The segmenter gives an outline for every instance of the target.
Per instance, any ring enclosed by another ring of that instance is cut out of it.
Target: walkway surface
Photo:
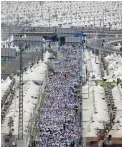
[[[77,95],[77,91],[76,89],[78,85],[77,82],[77,72],[79,71],[80,53],[80,48],[69,47],[65,48],[60,48],[60,53],[63,54],[63,58],[53,60],[52,63],[54,64],[55,68],[55,74],[49,80],[47,87],[47,91],[45,99],[45,105],[43,109],[41,110],[40,115],[39,121],[37,126],[38,130],[37,137],[37,147],[43,147],[41,146],[50,147],[69,147],[69,146],[79,142],[80,141],[75,141],[79,139],[81,134],[80,131],[79,121],[80,123],[79,110],[73,108],[79,108],[78,100]]]
[[[102,45],[103,41],[103,39],[97,39],[95,40],[94,40],[90,43],[87,44],[87,48],[88,47],[92,49],[100,50],[108,52],[114,52],[118,53],[122,55],[122,51],[121,51],[107,47],[104,48]],[[115,40],[116,43],[117,39],[113,38],[109,38],[108,41],[109,43],[109,41],[112,42],[110,41]],[[118,39],[119,41],[119,38]],[[121,37],[121,39],[122,39],[122,38]]]

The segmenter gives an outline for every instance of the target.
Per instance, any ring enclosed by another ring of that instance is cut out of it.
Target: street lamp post
[[[12,117],[9,117],[9,120],[8,125],[10,128],[10,147],[12,147],[12,127],[14,122]]]
[[[50,29],[50,7],[48,8],[49,20],[49,31]]]
[[[103,8],[103,33],[104,31],[104,14],[105,16],[104,12],[105,13]]]
[[[96,27],[95,24],[95,16],[94,19],[94,29]]]
[[[101,29],[101,25],[102,19],[100,19],[100,27]]]
[[[122,13],[121,15],[121,30],[122,28]]]
[[[71,27],[72,25],[72,1],[70,1],[70,7],[71,19]]]
[[[104,28],[105,24],[104,23],[105,16],[105,12],[109,12],[105,7],[103,10],[103,31],[104,33]]]

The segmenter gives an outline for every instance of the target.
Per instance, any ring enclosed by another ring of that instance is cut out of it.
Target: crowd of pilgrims
[[[53,63],[54,67],[55,70],[53,75],[49,78],[47,83],[44,107],[40,110],[39,114],[39,118],[37,126],[36,147],[73,147],[78,143],[80,147],[81,141],[81,129],[79,125],[80,119],[79,115],[80,107],[79,99],[77,95],[78,79],[78,73],[80,69],[80,64],[81,60],[80,57],[82,46],[76,46],[78,47],[70,46],[63,46],[58,48],[58,52],[64,56],[61,58],[57,58],[51,61]]]

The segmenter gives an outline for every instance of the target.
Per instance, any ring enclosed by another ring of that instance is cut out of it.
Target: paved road
[[[4,74],[2,70],[2,73],[1,78],[6,79],[8,75],[10,75],[12,73],[16,74],[16,73],[19,69],[20,61],[19,60],[21,59],[17,58],[15,60],[11,61],[7,61],[7,63],[4,69]],[[37,51],[39,52],[28,52],[28,53],[23,55],[23,61],[24,67],[28,66],[28,63],[31,62],[31,64],[34,60],[39,59],[40,59],[41,53],[41,51]]]
[[[114,52],[118,53],[122,55],[122,51],[117,50],[107,47],[104,48],[102,45],[102,43],[103,39],[96,39],[98,40],[94,40],[89,44],[87,44],[87,47],[92,48],[90,49],[100,50],[108,52]],[[109,41],[115,40],[116,42],[115,38],[111,39],[113,38],[110,39],[109,37]],[[119,39],[118,38],[118,40],[119,40]]]

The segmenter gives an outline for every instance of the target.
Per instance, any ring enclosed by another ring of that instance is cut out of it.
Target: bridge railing
[[[10,32],[16,33],[17,31],[20,32],[58,32],[56,31],[60,28],[59,26],[49,27],[51,28],[47,27],[39,27],[25,26],[27,27],[23,26],[6,26],[2,27],[2,31],[3,29],[5,33],[7,30],[7,32],[12,31]],[[97,31],[99,33],[109,33],[122,34],[122,30],[112,30],[100,28],[95,27],[97,28],[89,27],[90,28],[86,27],[71,27],[74,28],[79,32],[95,33]]]

